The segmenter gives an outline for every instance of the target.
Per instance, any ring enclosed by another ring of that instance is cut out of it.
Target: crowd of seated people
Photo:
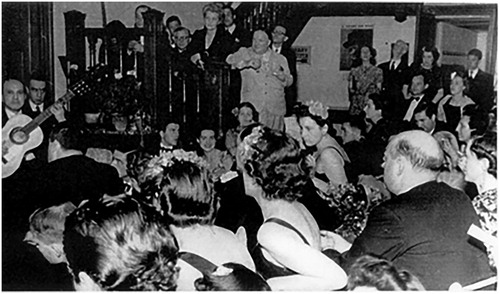
[[[447,290],[454,282],[466,287],[496,276],[497,257],[496,111],[492,77],[477,68],[483,54],[476,48],[467,53],[467,71],[458,71],[447,77],[439,65],[439,52],[433,46],[425,46],[411,67],[403,57],[409,46],[400,39],[393,45],[391,59],[376,66],[376,50],[367,44],[359,49],[359,64],[354,64],[349,76],[350,109],[340,114],[317,101],[290,103],[296,95],[287,89],[296,86],[296,73],[284,44],[287,39],[285,26],[279,25],[250,33],[235,24],[235,9],[210,3],[203,8],[204,28],[191,33],[176,15],[168,17],[165,24],[166,41],[176,78],[184,79],[189,71],[208,69],[212,62],[227,62],[239,77],[238,96],[232,116],[225,118],[233,124],[219,138],[212,124],[183,124],[175,117],[165,118],[159,132],[160,142],[154,146],[145,146],[117,159],[110,150],[86,152],[85,127],[65,118],[60,106],[51,109],[58,122],[51,122],[44,149],[37,149],[34,156],[24,156],[18,171],[3,180],[3,282],[6,290],[230,290],[234,291],[299,290]],[[28,95],[39,98],[42,85],[10,79],[3,82],[3,124],[20,113],[27,113]],[[467,236],[471,224],[480,227],[488,237],[486,241]],[[285,122],[285,115],[301,130],[295,134]],[[150,9],[143,5],[137,8],[139,14]],[[3,144],[3,156],[12,150]],[[106,157],[105,163],[94,160]],[[196,134],[194,140],[185,134]]]

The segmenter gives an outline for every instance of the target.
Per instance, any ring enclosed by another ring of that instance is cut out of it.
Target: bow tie
[[[416,101],[420,100],[423,96],[413,96],[409,99],[412,101],[415,100]]]
[[[172,146],[164,147],[166,146],[161,146],[160,148],[160,152],[169,152],[174,150],[174,147]]]

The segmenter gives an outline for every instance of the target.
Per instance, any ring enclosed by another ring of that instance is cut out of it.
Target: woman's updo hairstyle
[[[309,177],[309,171],[304,163],[304,156],[301,152],[298,142],[290,136],[285,133],[261,126],[257,126],[252,129],[252,133],[246,136],[240,145],[238,151],[243,167],[250,177],[252,177],[262,189],[267,199],[284,199],[288,201],[294,201],[303,195],[305,186]]]
[[[118,196],[105,196],[99,199],[94,199],[82,204],[66,218],[63,244],[69,267],[74,276],[75,282],[80,283],[79,273],[84,272],[88,275],[105,291],[148,291],[171,290],[176,288],[178,273],[177,264],[178,244],[170,230],[163,222],[160,215],[152,208],[124,195]]]
[[[216,203],[214,195],[213,186],[210,182],[207,169],[192,162],[188,161],[178,161],[171,166],[165,169],[162,182],[162,188],[160,194],[160,205],[165,214],[164,216],[172,222],[175,226],[185,227],[197,224],[205,225],[213,223],[215,217]]]
[[[496,143],[497,139],[496,132],[487,132],[482,136],[474,139],[471,145],[470,150],[476,154],[477,158],[480,159],[486,158],[489,163],[488,173],[489,173],[496,177],[497,171],[497,148]]]
[[[315,121],[320,127],[327,125],[329,126],[328,115],[328,109],[321,104],[322,103],[316,102],[311,101],[306,103],[298,103],[294,106],[293,111],[297,118],[298,119],[305,117],[309,117]]]
[[[207,167],[207,163],[194,152],[187,152],[183,150],[176,150],[151,158],[143,169],[138,181],[145,194],[155,193],[149,198],[153,198],[153,202],[164,217],[167,222],[176,226],[185,227],[197,224],[210,224],[214,221],[216,206],[216,200],[214,194],[213,186],[209,179]]]

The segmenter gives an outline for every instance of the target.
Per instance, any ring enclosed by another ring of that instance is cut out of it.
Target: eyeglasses
[[[273,31],[272,34],[282,35],[286,35],[286,33],[285,32],[277,31]]]
[[[191,37],[189,36],[185,36],[177,37],[177,36],[173,38],[176,40],[183,41],[188,39]]]

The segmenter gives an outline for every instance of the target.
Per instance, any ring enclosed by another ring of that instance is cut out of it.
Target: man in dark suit
[[[39,71],[35,71],[31,74],[28,86],[28,101],[24,105],[22,109],[22,113],[34,119],[35,118],[51,106],[47,100],[47,82],[43,74]],[[44,135],[44,139],[41,145],[33,150],[35,157],[45,162],[47,161],[48,136],[53,128],[58,122],[66,121],[64,109],[60,104],[52,106],[51,111],[53,115],[43,122],[40,126]]]
[[[293,78],[293,83],[289,87],[285,88],[285,97],[287,108],[286,116],[290,115],[292,111],[293,106],[297,100],[297,80],[296,57],[295,52],[288,46],[283,46],[288,40],[287,31],[285,27],[281,25],[274,26],[272,33],[272,40],[271,49],[275,52],[282,55],[286,58],[291,74]]]
[[[395,118],[402,120],[406,123],[410,123],[413,118],[414,112],[417,107],[421,103],[425,101],[429,102],[430,100],[429,96],[424,92],[428,89],[429,85],[425,75],[421,73],[415,73],[411,79],[410,98],[402,102],[402,106],[398,113],[396,113]]]
[[[482,58],[482,52],[477,49],[473,49],[468,52],[467,60],[468,76],[469,86],[464,94],[470,97],[480,107],[488,111],[491,110],[494,105],[494,99],[493,76],[483,71],[478,68],[479,63]]]
[[[435,104],[425,101],[418,105],[415,109],[413,119],[416,127],[432,135],[444,129],[436,122],[436,113],[437,109]]]
[[[408,47],[407,43],[401,40],[397,40],[392,46],[391,53],[391,60],[377,66],[383,70],[382,96],[386,98],[386,116],[388,117],[392,116],[396,108],[400,106],[404,99],[402,93],[403,86],[407,78],[406,76],[408,72],[408,62],[402,58],[408,51]]]
[[[443,161],[443,154],[437,141],[430,135],[421,130],[400,133],[390,140],[384,155],[384,179],[389,191],[395,194],[392,199],[381,204],[371,211],[365,228],[361,234],[353,243],[349,250],[343,253],[340,262],[346,271],[358,257],[368,253],[374,254],[391,261],[399,268],[403,268],[418,277],[427,290],[447,290],[452,283],[457,282],[464,286],[494,276],[489,267],[487,257],[484,251],[470,243],[467,232],[471,224],[479,224],[479,219],[469,199],[463,192],[454,189],[443,183],[436,182],[437,172]]]
[[[229,5],[225,5],[223,8],[224,19],[223,20],[224,26],[226,30],[231,36],[233,38],[235,45],[234,51],[237,51],[241,47],[250,47],[252,44],[252,37],[251,33],[240,25],[235,24],[236,15],[234,9]]]
[[[2,127],[4,127],[8,120],[14,116],[18,114],[22,113],[22,109],[25,103],[27,95],[24,84],[20,81],[16,79],[7,79],[3,82],[2,97]]]

